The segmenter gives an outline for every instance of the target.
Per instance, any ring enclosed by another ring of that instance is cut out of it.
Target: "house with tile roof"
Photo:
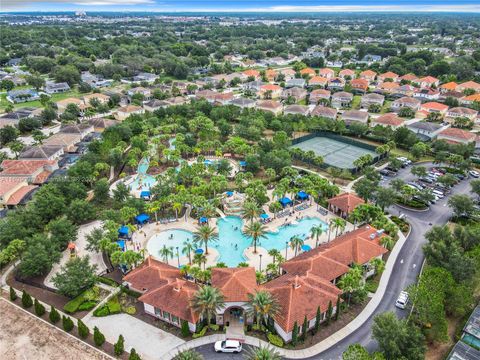
[[[39,185],[44,183],[53,172],[58,169],[58,164],[57,160],[46,160],[42,159],[34,160],[28,160],[21,159],[17,160],[4,160],[0,166],[3,169],[0,173],[0,177],[26,177],[29,184]]]
[[[281,114],[283,110],[283,106],[280,102],[272,100],[260,100],[256,102],[256,108],[259,110],[271,112],[277,115]]]
[[[341,119],[345,122],[347,126],[351,124],[356,122],[366,124],[368,123],[369,114],[365,111],[355,110],[346,110],[348,111],[344,111],[341,115]]]
[[[389,127],[393,129],[396,129],[400,127],[405,125],[405,124],[404,120],[394,113],[387,113],[385,114],[380,116],[376,118],[371,119],[370,124],[371,127],[378,126]]]
[[[321,101],[325,102],[329,102],[331,94],[332,93],[328,90],[322,89],[314,89],[310,94],[309,99],[309,103],[312,104],[318,104],[320,100]]]
[[[378,75],[378,80],[383,82],[389,80],[390,80],[394,82],[398,81],[399,75],[393,72],[389,71],[388,72]]]
[[[463,144],[468,144],[476,141],[477,135],[468,131],[456,128],[450,128],[445,129],[438,133],[437,140],[444,140],[450,143]]]
[[[335,71],[329,68],[323,68],[319,70],[318,75],[325,78],[330,79],[334,77],[335,77]]]
[[[370,70],[366,70],[361,72],[359,78],[367,80],[369,83],[374,81],[376,79],[377,73],[374,71]]]
[[[260,78],[260,72],[257,70],[253,69],[250,69],[243,71],[243,74],[248,77],[254,77],[256,79]]]
[[[346,82],[343,78],[339,77],[335,77],[328,79],[328,81],[327,88],[333,91],[343,90],[345,87]]]
[[[464,105],[468,105],[469,106],[474,104],[475,103],[480,103],[480,94],[472,94],[474,95],[465,96],[460,99],[460,103]]]
[[[457,83],[452,81],[441,85],[439,87],[440,92],[443,93],[454,91],[456,91],[456,89],[458,85]]]
[[[361,101],[361,107],[363,108],[367,108],[367,109],[372,105],[376,105],[383,106],[385,98],[383,95],[374,93],[370,93],[362,96]]]
[[[137,114],[142,114],[146,111],[142,107],[134,105],[129,105],[122,107],[118,108],[115,114],[114,115],[115,119],[122,121],[129,117],[129,116]]]
[[[28,181],[28,176],[0,176],[0,208],[12,208],[22,203],[26,197],[30,197],[31,193],[38,188],[38,186],[29,184]]]
[[[341,194],[327,200],[328,204],[328,208],[330,211],[343,218],[345,218],[353,212],[353,211],[358,205],[365,204],[364,200],[355,194],[346,192],[346,193]]]
[[[429,88],[425,88],[421,89],[416,89],[413,95],[413,97],[417,98],[423,101],[429,101],[438,100],[440,96],[440,91],[435,89]]]
[[[319,76],[315,76],[311,78],[310,78],[308,82],[308,86],[311,87],[324,87],[327,85],[328,81],[328,79],[324,77]]]
[[[418,78],[417,76],[412,73],[408,73],[400,77],[399,79],[402,83],[403,80],[404,84],[406,82],[417,82]]]
[[[281,95],[282,100],[288,100],[286,99],[291,98],[295,99],[295,102],[299,102],[305,99],[308,93],[305,89],[298,87],[291,87],[293,88],[284,89]]]
[[[429,141],[435,139],[441,131],[448,127],[441,124],[423,121],[419,121],[407,125],[407,128],[414,132],[419,139],[423,141]]]
[[[86,122],[93,126],[95,132],[102,132],[106,129],[117,124],[118,124],[118,122],[114,120],[103,118],[92,118],[94,119],[90,119]]]
[[[424,111],[428,113],[439,113],[443,116],[445,115],[449,107],[447,105],[436,102],[428,102],[421,105],[420,110]]]
[[[366,93],[368,89],[369,85],[369,82],[365,79],[361,78],[357,79],[354,79],[350,81],[350,85],[352,89],[352,92],[357,93]]]
[[[328,118],[334,120],[336,120],[337,115],[338,111],[337,109],[324,106],[320,105],[317,105],[311,112],[311,116],[315,116]]]
[[[53,160],[57,159],[64,154],[64,146],[60,145],[48,145],[44,144],[42,145],[26,147],[19,155],[19,159],[33,160],[38,159]]]
[[[288,81],[295,78],[296,73],[295,70],[294,70],[290,68],[288,68],[280,70],[280,73],[284,75],[285,81]]]
[[[276,78],[278,74],[277,71],[276,71],[272,69],[268,69],[266,70],[265,71],[265,76],[268,81],[271,82],[275,81]]]
[[[285,106],[284,111],[284,115],[302,115],[304,116],[308,115],[309,111],[309,107],[304,105],[294,104],[290,105]]]
[[[300,69],[300,74],[303,78],[305,76],[312,77],[316,75],[316,73],[314,69],[308,67],[301,70]]]
[[[425,77],[418,79],[415,83],[419,84],[420,88],[427,88],[438,87],[440,80],[432,76],[425,76]]]
[[[348,107],[350,106],[353,100],[353,94],[352,94],[348,92],[341,91],[333,94],[332,97],[331,103],[332,107],[333,107],[338,109]]]
[[[409,108],[415,111],[419,110],[421,105],[421,101],[412,97],[403,97],[401,98],[396,100],[392,102],[391,107],[392,110],[396,112],[405,107]]]
[[[469,81],[459,84],[455,90],[458,91],[463,92],[466,90],[472,90],[476,92],[476,93],[480,93],[480,84],[474,81]]]
[[[248,108],[254,108],[255,106],[255,102],[254,100],[242,97],[238,97],[240,98],[236,98],[231,101],[230,104],[241,108],[243,109]]]
[[[296,87],[304,88],[306,85],[306,80],[302,78],[293,78],[291,79],[286,81],[285,86],[285,88],[289,88]]]
[[[466,118],[472,121],[476,120],[478,115],[478,111],[476,110],[464,107],[454,107],[449,109],[446,113],[445,120],[449,122],[454,120],[458,118]]]
[[[354,70],[348,69],[344,69],[340,71],[338,76],[346,80],[351,80],[355,78],[356,74]]]
[[[65,153],[70,152],[75,152],[75,145],[79,143],[83,138],[81,134],[71,133],[67,133],[59,132],[44,140],[43,145],[48,146],[62,146]]]
[[[259,91],[258,94],[259,97],[265,99],[268,97],[270,99],[275,99],[280,97],[282,93],[283,89],[283,88],[278,85],[274,84],[266,84],[261,86]]]

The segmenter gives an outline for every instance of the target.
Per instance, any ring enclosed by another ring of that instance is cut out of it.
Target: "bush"
[[[50,322],[54,324],[58,322],[60,319],[60,315],[56,309],[55,309],[52,305],[50,309],[49,318]]]
[[[142,294],[133,290],[127,288],[123,286],[122,287],[122,292],[125,293],[130,296],[137,298],[139,298]]]
[[[45,307],[36,299],[35,298],[34,304],[34,308],[36,315],[40,317],[44,315],[45,313]]]
[[[22,293],[22,306],[25,308],[30,308],[33,304],[33,302],[31,296],[24,290]]]
[[[105,341],[105,337],[95,325],[94,329],[94,333],[93,336],[95,345],[98,347],[102,346],[103,345]]]
[[[283,347],[284,345],[284,343],[281,337],[278,336],[268,332],[267,337],[270,343],[278,347]]]
[[[74,328],[74,324],[70,317],[64,316],[62,318],[62,322],[63,328],[66,332],[70,332]]]
[[[98,276],[96,280],[107,285],[114,287],[118,287],[120,285],[117,282],[112,279],[100,276]]]
[[[86,301],[79,306],[77,310],[80,311],[87,311],[93,309],[97,304],[97,302],[95,301]]]
[[[218,326],[220,325],[214,324],[210,324],[209,328],[213,331],[218,331],[220,327]]]
[[[14,291],[13,287],[10,286],[10,295],[9,293],[10,299],[11,301],[15,301],[18,297],[15,290]]]
[[[97,291],[95,287],[92,288],[87,290],[70,301],[66,304],[65,304],[64,308],[63,308],[66,313],[72,314],[79,310],[81,309],[79,309],[82,304],[86,302],[95,302],[95,306],[98,303],[97,298],[98,294],[96,293]],[[84,305],[87,306],[87,311],[89,305]]]
[[[189,325],[188,327],[188,322],[184,320],[182,320],[181,325],[181,331],[182,337],[188,337],[190,334]]]
[[[390,218],[394,224],[395,223],[398,226],[401,232],[406,233],[408,232],[409,228],[409,224],[404,220],[396,216],[391,216]]]
[[[192,337],[193,337],[193,339],[199,338],[204,336],[207,330],[207,327],[203,327],[203,329],[198,333],[194,333]]]
[[[97,317],[101,317],[110,315],[108,308],[106,305],[105,305],[98,308],[93,312],[93,316]]]
[[[374,279],[370,279],[365,282],[365,290],[369,292],[374,293],[377,291],[379,284],[378,282],[373,280]]]
[[[117,342],[114,345],[114,352],[116,356],[119,356],[123,354],[124,350],[124,339],[122,335],[119,335]]]
[[[122,312],[121,305],[119,301],[117,296],[115,296],[108,300],[106,304],[98,308],[94,311],[93,315],[97,317],[108,316],[108,315],[117,314]]]
[[[139,356],[134,348],[132,348],[130,352],[130,354],[128,360],[141,360],[140,356]]]
[[[128,314],[131,315],[132,315],[136,314],[136,310],[135,306],[129,306],[125,308],[124,307],[123,311]]]
[[[89,328],[84,324],[82,320],[78,319],[77,323],[78,335],[83,339],[87,338],[89,334]]]

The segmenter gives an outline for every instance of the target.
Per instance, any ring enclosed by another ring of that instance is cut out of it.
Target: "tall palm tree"
[[[219,289],[211,286],[206,285],[201,287],[193,296],[191,305],[193,310],[197,313],[201,315],[202,318],[206,318],[208,326],[209,326],[211,322],[211,318],[215,315],[217,310],[219,310],[225,306],[224,296]]]
[[[188,240],[183,242],[182,253],[183,254],[185,255],[188,254],[189,262],[190,266],[192,263],[191,254],[194,250],[194,247],[192,243],[192,242],[188,241]]]
[[[316,243],[315,247],[318,247],[318,244],[319,238],[322,234],[323,233],[323,229],[322,225],[316,225],[318,226],[313,226],[310,231],[311,235],[311,236],[316,238]]]
[[[346,222],[344,219],[340,218],[335,218],[331,220],[332,223],[334,228],[336,229],[335,238],[336,236],[337,238],[339,229],[343,229],[340,231],[343,231],[344,230],[346,226]]]
[[[250,237],[253,239],[252,243],[254,247],[254,253],[257,253],[257,242],[259,238],[265,238],[266,229],[265,225],[264,225],[259,222],[253,222],[246,226],[244,233],[245,235]]]
[[[384,247],[390,251],[391,251],[395,243],[395,240],[390,236],[386,235],[380,238],[380,244]]]
[[[173,249],[173,247],[166,247],[166,245],[163,245],[163,249],[162,247],[159,251],[159,254],[168,265],[168,257],[172,258],[174,254]]]
[[[277,262],[276,261],[276,259],[278,259],[280,255],[281,255],[279,250],[277,249],[272,249],[268,251],[268,253],[271,257],[272,255],[273,263]]]
[[[259,328],[262,321],[266,324],[268,320],[268,318],[273,317],[279,313],[280,309],[279,303],[275,297],[270,293],[264,290],[256,291],[254,294],[248,293],[248,308],[247,312],[250,316],[255,317],[257,326]]]
[[[293,251],[294,249],[295,253],[295,258],[297,255],[297,253],[303,244],[304,246],[304,241],[300,236],[296,235],[295,235],[290,238],[290,245]]]
[[[208,225],[203,225],[199,227],[195,233],[193,238],[196,245],[198,244],[200,246],[204,245],[205,247],[205,254],[208,254],[208,243],[212,241],[217,241],[218,239],[218,234],[215,230],[215,229],[211,227],[207,224]]]
[[[246,201],[243,205],[242,213],[242,217],[248,220],[252,223],[254,219],[258,217],[260,215],[261,211],[261,210],[255,202],[250,201]]]
[[[204,266],[204,271],[205,269],[207,259],[205,255],[203,254],[195,254],[193,259],[193,263],[198,265],[200,267],[202,263]]]
[[[259,347],[250,347],[246,352],[246,354],[244,358],[246,360],[278,360],[282,359],[282,358],[278,352],[273,348],[271,348],[267,346],[261,346]]]

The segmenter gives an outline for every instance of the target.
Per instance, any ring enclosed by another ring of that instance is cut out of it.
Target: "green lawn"
[[[381,114],[385,114],[385,113],[389,112],[391,105],[392,101],[386,100],[384,103],[383,108],[382,106]]]
[[[73,89],[67,92],[56,94],[52,94],[51,99],[54,102],[56,102],[67,98],[74,97],[78,98],[86,94],[79,93],[77,89]],[[24,107],[35,107],[37,108],[42,107],[40,100],[35,100],[17,104],[14,104],[14,108],[16,109]],[[6,100],[6,94],[0,94],[0,112],[4,112],[6,107],[11,103]]]
[[[355,95],[353,98],[352,102],[351,109],[355,109],[356,110],[360,109],[361,101],[361,96],[359,95]]]

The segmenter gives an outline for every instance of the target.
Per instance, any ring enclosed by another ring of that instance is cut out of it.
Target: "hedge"
[[[114,287],[118,287],[119,285],[115,280],[108,278],[100,276],[98,276],[96,280],[107,285]]]
[[[117,296],[113,296],[115,297],[110,298],[107,303],[100,307],[96,309],[93,313],[93,315],[97,317],[101,317],[116,314],[118,314],[122,312],[121,305],[119,301]]]
[[[122,287],[122,292],[125,293],[130,296],[137,298],[139,298],[142,294],[133,290],[127,288],[123,286]]]
[[[78,311],[87,311],[93,309],[97,304],[97,302],[95,301],[85,301],[87,302],[83,302],[78,308]]]
[[[94,307],[98,302],[99,301],[92,300],[91,301],[90,296],[92,289],[88,289],[67,303],[63,308],[65,312],[71,314],[77,312],[75,311],[88,310]],[[84,305],[82,309],[80,307],[85,303],[89,303],[86,305]],[[96,303],[92,306],[91,307],[91,302],[92,302]]]
[[[269,333],[268,332],[267,337],[270,343],[278,347],[283,347],[284,345],[284,343],[281,337],[278,336],[273,334],[274,333]]]

